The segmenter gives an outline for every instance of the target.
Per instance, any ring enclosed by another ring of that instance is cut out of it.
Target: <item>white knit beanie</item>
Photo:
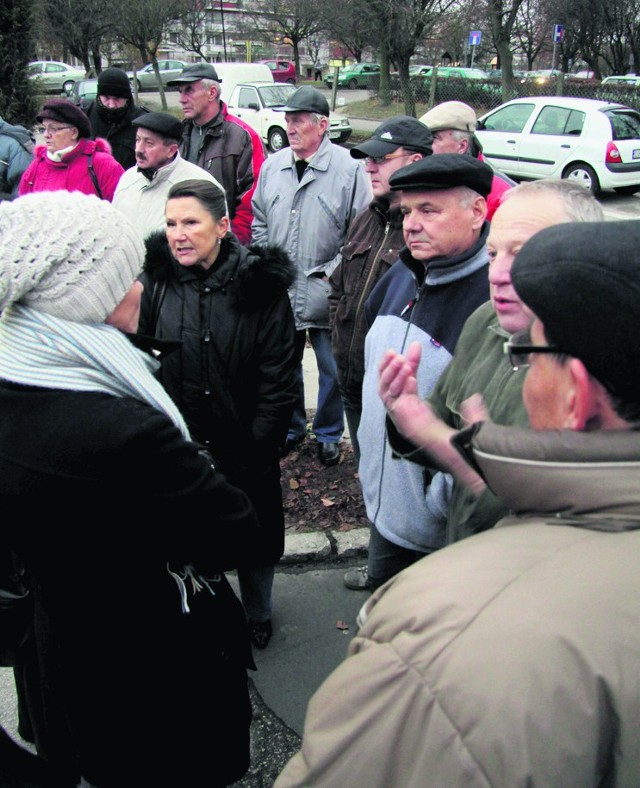
[[[0,203],[0,311],[17,302],[62,319],[83,323],[101,323],[118,305],[140,272],[144,257],[144,248],[137,232],[127,217],[96,196],[61,190],[28,194],[13,201]]]

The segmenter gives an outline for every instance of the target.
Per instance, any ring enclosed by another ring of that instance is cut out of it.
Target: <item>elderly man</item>
[[[135,165],[136,161],[135,150],[136,128],[131,122],[146,113],[146,109],[138,106],[134,103],[129,80],[126,73],[120,68],[110,67],[102,71],[98,77],[96,99],[87,106],[86,112],[90,120],[93,140],[99,137],[109,140],[112,154],[125,170]]]
[[[474,134],[477,122],[475,111],[468,105],[459,101],[448,101],[440,104],[431,109],[420,118],[421,122],[428,126],[433,135],[433,154],[450,153],[467,155],[482,159],[480,142]],[[491,220],[499,204],[504,193],[515,185],[514,180],[494,169],[494,174],[491,192],[487,198],[487,219]]]
[[[526,241],[545,227],[570,222],[589,222],[603,220],[602,208],[588,191],[576,184],[558,180],[542,180],[523,184],[507,192],[491,223],[488,237],[490,301],[479,308],[467,321],[460,337],[454,357],[426,402],[415,394],[415,376],[421,350],[418,343],[408,349],[409,362],[391,350],[383,359],[379,390],[383,400],[390,402],[392,419],[406,440],[390,429],[390,443],[398,454],[432,468],[436,466],[446,470],[460,459],[450,443],[451,436],[465,425],[462,418],[463,403],[475,393],[481,394],[493,420],[501,425],[526,426],[527,418],[521,395],[524,371],[513,368],[503,350],[504,341],[529,326],[530,316],[511,283],[511,269],[518,252]],[[491,491],[485,490],[479,497],[462,484],[454,482],[450,501],[443,499],[440,507],[448,510],[447,527],[447,543],[453,542],[489,528],[507,514],[507,507]],[[406,388],[408,393],[402,397],[396,396]]]
[[[206,180],[220,185],[213,176],[199,167],[181,158],[177,148],[182,135],[182,124],[167,112],[144,113],[132,122],[136,130],[135,152],[137,164],[122,175],[115,192],[113,204],[133,221],[143,240],[152,233],[165,228],[165,207],[169,191],[174,184],[191,179]]]
[[[638,663],[640,659],[640,607],[637,602],[640,567],[640,413],[639,274],[640,222],[566,224],[543,230],[524,245],[511,271],[514,290],[535,316],[529,333],[514,337],[508,346],[513,365],[528,367],[523,394],[533,431],[484,423],[455,438],[516,516],[505,518],[494,529],[447,548],[408,569],[371,597],[361,615],[362,627],[350,647],[350,656],[316,693],[309,706],[302,749],[277,781],[276,786],[365,785],[374,788],[395,785],[575,785],[636,785],[640,783]]]
[[[429,395],[453,355],[459,335],[468,316],[488,298],[486,196],[491,189],[492,173],[488,166],[470,157],[445,154],[427,157],[397,171],[390,179],[391,191],[399,191],[405,243],[398,262],[383,276],[367,301],[366,310],[370,328],[365,341],[365,371],[362,395],[363,409],[358,436],[361,452],[359,474],[371,530],[366,585],[376,588],[405,567],[444,544],[446,512],[437,508],[444,492],[439,488],[451,483],[442,473],[433,479],[419,465],[393,457],[385,433],[385,409],[377,394],[378,365],[389,347],[402,353],[414,339],[421,343],[426,359],[419,371],[418,389],[423,396]],[[345,576],[345,583],[352,588],[351,576]]]
[[[228,112],[225,104],[221,99],[220,81],[213,65],[204,62],[186,66],[178,78],[168,82],[168,87],[177,87],[180,95],[179,100],[184,114],[183,133],[179,150],[186,160],[201,167],[223,185],[227,198],[231,228],[241,244],[248,244],[251,237],[252,212],[251,201],[260,169],[265,160],[265,150],[259,135],[246,123]]]
[[[269,158],[261,171],[253,200],[254,217],[252,239],[258,245],[277,245],[283,247],[297,266],[297,276],[290,295],[297,330],[298,374],[298,400],[283,453],[287,452],[303,441],[307,432],[302,361],[307,331],[317,360],[319,376],[318,404],[313,423],[313,430],[319,445],[319,458],[326,466],[339,462],[339,444],[343,431],[343,412],[329,330],[329,278],[340,260],[340,251],[355,215],[368,206],[371,195],[366,173],[345,149],[332,144],[328,138],[329,106],[321,91],[305,85],[292,94],[284,110],[290,148],[283,149]]]
[[[331,291],[329,298],[333,354],[337,364],[342,401],[356,460],[360,462],[357,435],[362,409],[362,384],[364,373],[364,343],[367,330],[364,308],[365,301],[382,275],[397,261],[400,250],[404,244],[398,192],[390,192],[389,179],[395,171],[431,153],[431,133],[417,119],[407,116],[397,116],[380,124],[368,140],[350,150],[352,158],[364,160],[365,169],[370,179],[374,200],[353,221],[341,252],[341,262],[330,277]]]

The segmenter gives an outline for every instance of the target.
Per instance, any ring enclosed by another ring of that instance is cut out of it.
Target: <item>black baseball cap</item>
[[[168,82],[166,86],[173,87],[182,84],[188,84],[203,79],[209,79],[220,83],[222,80],[218,78],[215,68],[210,64],[205,62],[185,66],[179,77]]]
[[[171,138],[179,142],[182,138],[182,123],[174,117],[168,113],[162,112],[150,112],[142,115],[131,121],[131,125],[147,129],[157,133],[162,136]]]
[[[441,154],[426,157],[396,171],[389,180],[391,191],[426,191],[450,189],[461,186],[465,186],[486,198],[491,191],[493,183],[493,171],[488,165],[472,157],[462,154]]]
[[[289,98],[286,105],[278,110],[285,112],[308,112],[320,114],[329,118],[330,111],[328,102],[321,92],[315,88],[310,86],[300,86]]]
[[[393,152],[400,147],[408,150],[422,153],[426,156],[432,154],[432,133],[427,127],[415,118],[404,115],[400,115],[387,120],[377,127],[370,138],[364,142],[352,148],[350,152],[353,158],[360,159],[367,157],[380,157]]]

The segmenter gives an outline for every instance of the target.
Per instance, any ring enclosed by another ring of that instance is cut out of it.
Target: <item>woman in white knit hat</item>
[[[157,363],[116,328],[136,329],[141,286],[134,283],[142,265],[143,250],[134,227],[107,202],[77,193],[55,192],[30,195],[0,206],[0,507],[4,513],[3,537],[25,565],[34,606],[33,658],[17,672],[24,695],[25,731],[31,725],[38,753],[58,772],[60,785],[111,786],[146,785],[224,785],[240,777],[248,767],[250,710],[245,669],[253,666],[242,609],[221,571],[235,566],[257,524],[245,495],[229,485],[190,438],[181,415],[153,376]]]

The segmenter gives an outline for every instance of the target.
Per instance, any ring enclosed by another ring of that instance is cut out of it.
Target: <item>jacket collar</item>
[[[327,171],[331,162],[331,151],[333,143],[332,144],[329,138],[326,134],[320,145],[308,165],[308,170]],[[287,149],[288,156],[283,157],[281,170],[290,169],[295,169],[295,159],[292,151]]]
[[[470,445],[474,459],[490,487],[513,511],[521,515],[534,514],[552,515],[559,523],[580,525],[590,528],[602,527],[603,512],[607,521],[631,522],[633,527],[640,527],[640,431],[603,431],[587,432],[559,431],[539,432],[485,423],[470,431]]]
[[[391,206],[387,198],[374,198],[369,205],[369,209],[381,219],[385,224],[389,222],[394,230],[401,228],[403,218],[399,203],[397,203]]]

